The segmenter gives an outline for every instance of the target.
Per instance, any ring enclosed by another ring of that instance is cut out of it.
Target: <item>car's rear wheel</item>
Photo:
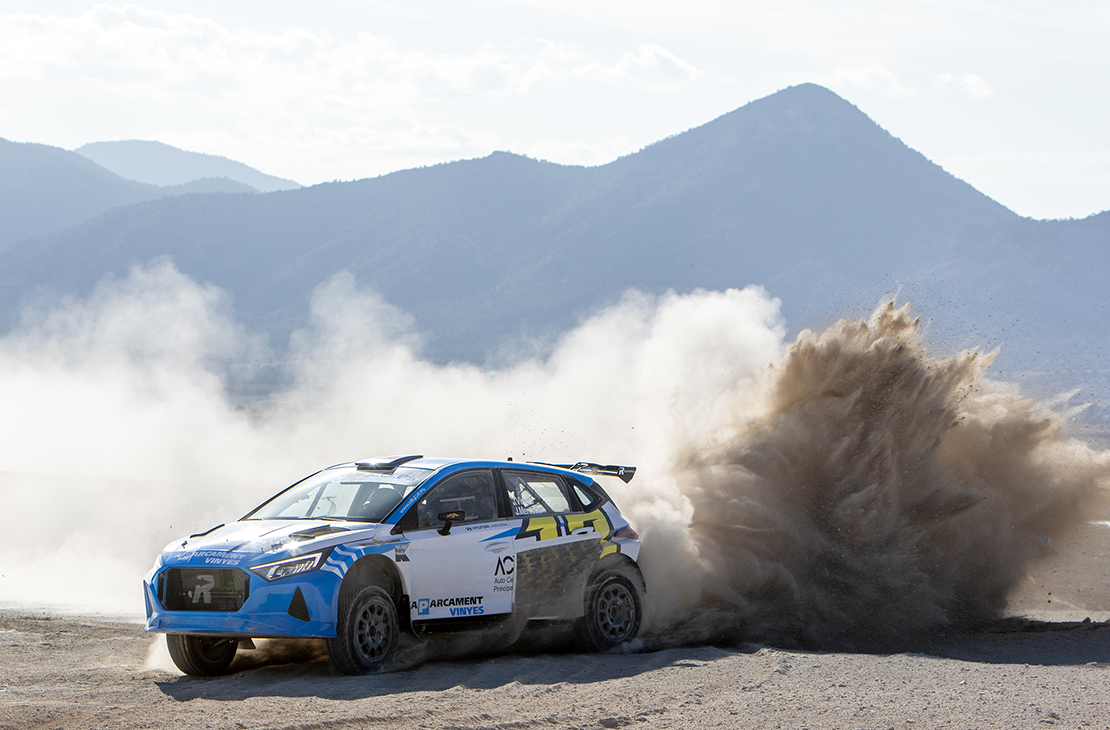
[[[224,674],[232,663],[238,647],[238,639],[192,635],[168,634],[166,638],[170,656],[177,667],[186,674],[197,676],[215,676]]]
[[[621,569],[612,569],[600,573],[591,580],[585,591],[585,614],[579,624],[579,636],[583,644],[589,649],[597,651],[607,651],[635,638],[639,631],[642,618],[642,604],[636,580]]]
[[[388,592],[377,586],[367,586],[342,600],[339,607],[336,638],[327,640],[330,659],[335,667],[344,674],[361,674],[386,668],[396,649],[399,638],[399,623],[397,609]]]

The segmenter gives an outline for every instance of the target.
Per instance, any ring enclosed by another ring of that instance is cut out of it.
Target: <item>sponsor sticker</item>
[[[484,615],[483,596],[470,596],[468,597],[444,598],[432,599],[422,598],[412,603],[411,610],[415,610],[418,615],[424,616],[429,615],[432,609],[448,608],[452,617]]]
[[[511,555],[499,557],[495,570],[493,590],[495,593],[502,592],[511,593],[514,587],[515,557]]]
[[[507,522],[502,522],[500,523],[484,523],[473,525],[468,525],[464,526],[466,531],[469,532],[482,531],[494,529],[502,529],[510,527]]]
[[[204,560],[205,564],[223,565],[230,566],[237,566],[242,562],[240,559],[220,558],[211,557]]]
[[[237,556],[225,551],[199,550],[193,553],[192,557],[195,559],[203,558],[205,564],[239,566],[243,561],[243,557]]]

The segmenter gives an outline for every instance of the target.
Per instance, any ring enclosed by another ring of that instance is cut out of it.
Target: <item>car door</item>
[[[513,512],[513,519],[521,521],[515,541],[515,584],[517,611],[532,619],[551,619],[574,618],[582,615],[585,583],[602,553],[602,541],[610,536],[610,524],[601,509],[586,513],[562,476],[546,472],[522,470],[506,470],[501,473],[502,484]]]
[[[514,593],[512,580],[505,580],[513,575],[514,531],[510,522],[502,517],[493,472],[488,469],[474,469],[451,475],[435,486],[412,507],[401,524],[406,527],[404,535],[411,541],[405,551],[411,618],[413,622],[470,619],[512,612]],[[442,535],[446,523],[440,516],[455,516],[447,533]]]

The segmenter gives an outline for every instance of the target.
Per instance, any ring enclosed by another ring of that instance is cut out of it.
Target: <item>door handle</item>
[[[509,544],[504,542],[487,544],[486,551],[491,552],[497,553],[505,551],[509,548]]]

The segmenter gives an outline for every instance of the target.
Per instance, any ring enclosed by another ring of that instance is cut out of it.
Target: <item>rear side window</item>
[[[579,484],[573,483],[572,488],[584,510],[588,512],[592,510],[602,502],[601,498]]]
[[[527,472],[503,472],[505,487],[514,516],[525,516],[549,514],[565,514],[573,511],[563,480],[556,475]]]

